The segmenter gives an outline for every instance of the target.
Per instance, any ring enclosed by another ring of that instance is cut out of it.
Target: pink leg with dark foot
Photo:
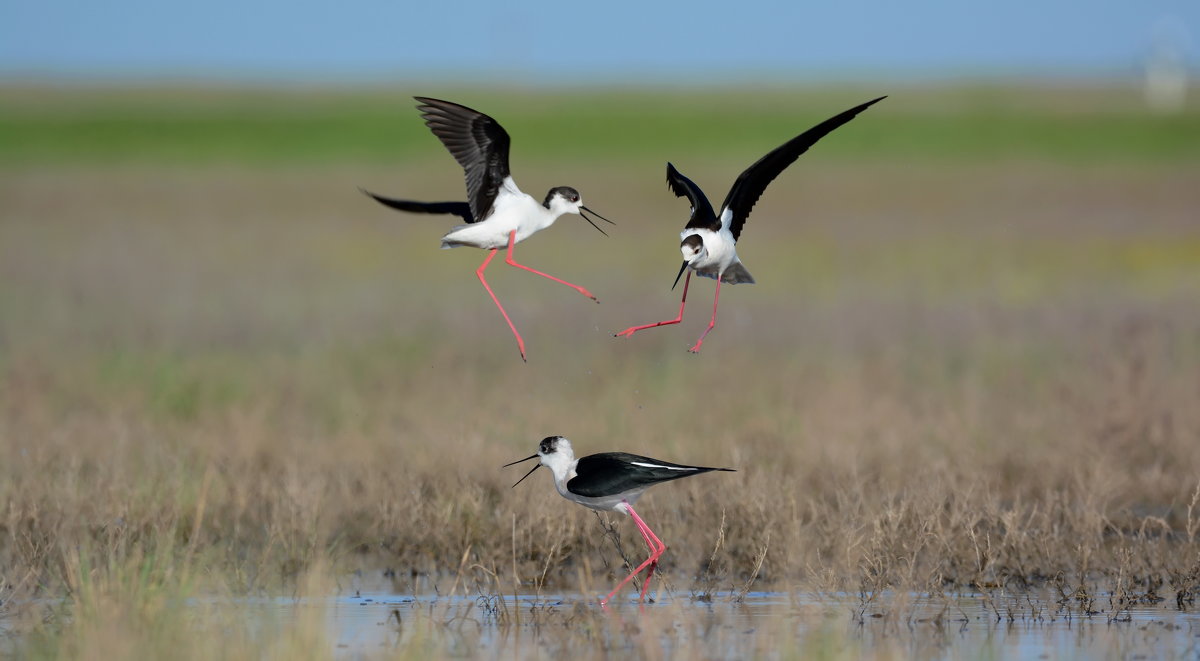
[[[629,337],[641,330],[667,325],[677,324],[681,322],[682,317],[686,303],[686,299],[691,275],[690,270],[686,276],[681,303],[677,317],[673,319],[645,325],[631,327],[613,335],[618,338],[622,336]]]
[[[515,237],[516,231],[510,232],[506,258],[506,263],[510,265],[544,277],[572,288],[581,294],[597,302],[597,298],[585,288],[568,282],[532,268],[516,262],[513,258],[513,249],[515,242]]]
[[[721,284],[719,278],[717,281],[711,320],[708,326],[697,341],[694,346],[688,350],[693,353],[698,353],[703,342],[708,333],[715,327],[718,303]]]
[[[489,264],[496,254],[498,249],[491,249],[483,262],[476,271],[476,275],[485,288],[506,321],[516,340],[522,360],[526,362],[525,346],[522,338],[496,296],[485,279],[484,272]]]

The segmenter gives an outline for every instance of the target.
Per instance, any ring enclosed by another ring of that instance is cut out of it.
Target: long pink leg
[[[666,546],[655,534],[649,527],[632,509],[632,507],[626,504],[629,508],[632,516],[650,550],[652,557],[643,583],[643,587],[639,598],[639,602],[644,601],[650,583],[658,563],[658,558],[666,551]]]
[[[658,569],[659,563],[655,560],[646,569],[646,577],[642,582],[642,594],[636,598],[638,602],[646,601],[646,595],[650,588],[650,579],[654,578],[654,570]],[[654,542],[650,538],[654,533],[648,528],[638,524],[637,531],[642,534],[642,539],[646,541],[646,545],[652,555],[658,548],[654,547]]]
[[[655,561],[650,564],[648,568],[640,598],[640,601],[644,601],[652,577],[658,563],[656,559],[666,551],[666,546],[640,517],[637,516],[630,507],[631,514],[639,528],[652,553],[658,553],[655,557]]]
[[[677,324],[681,322],[685,306],[688,289],[690,283],[691,271],[689,270],[686,277],[681,303],[677,317],[673,319],[645,325],[631,327],[614,335],[614,337],[619,337],[623,336],[628,337],[641,330],[667,325]]]
[[[642,520],[628,503],[624,503],[628,512],[634,520],[639,530],[649,545],[651,540],[657,542],[658,548],[651,547],[651,555],[615,587],[600,603],[602,607],[627,584],[635,576],[648,567],[656,564],[658,559],[665,552],[666,547]]]
[[[716,289],[711,320],[709,325],[697,341],[694,346],[688,350],[693,353],[698,353],[703,342],[708,333],[714,328],[716,322],[717,308],[719,299],[719,295],[721,284],[721,282],[718,278]]]
[[[583,295],[593,300],[598,302],[597,297],[592,294],[586,289],[580,286],[570,283],[514,261],[513,256],[513,250],[515,243],[515,238],[516,230],[510,231],[506,260],[507,264],[547,278],[551,280],[565,285],[574,289]]]
[[[482,264],[476,271],[476,275],[483,285],[500,311],[516,339],[522,360],[526,362],[525,347],[523,340],[509,317],[485,279],[484,272],[490,262],[496,254],[498,249],[491,249]]]

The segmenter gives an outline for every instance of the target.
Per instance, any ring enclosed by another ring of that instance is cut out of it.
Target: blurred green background
[[[932,85],[882,84],[845,87],[722,86],[657,92],[647,88],[507,91],[502,89],[404,85],[409,90],[258,90],[235,87],[171,86],[129,88],[6,86],[0,96],[0,166],[138,164],[321,167],[359,163],[379,166],[422,159],[437,162],[437,145],[414,114],[411,94],[436,95],[482,106],[516,136],[514,158],[523,164],[570,162],[649,165],[671,159],[724,161],[737,171],[775,144],[844,107],[881,93],[892,96],[870,119],[821,146],[822,159],[923,162],[1041,161],[1078,166],[1195,164],[1200,147],[1197,112],[1155,113],[1146,108],[1139,89],[1130,83],[1054,85],[1048,83]]]
[[[839,315],[860,313],[884,325],[921,325],[920,309],[941,309],[948,315],[997,306],[1020,319],[1050,308],[1084,332],[1086,309],[1116,320],[1149,304],[1188,316],[1200,288],[1200,112],[1148,109],[1138,86],[1123,83],[882,84],[784,88],[781,85],[557,90],[490,87],[257,89],[237,85],[8,85],[0,89],[0,362],[58,376],[81,371],[106,384],[134,381],[146,400],[184,399],[167,407],[193,416],[298,377],[244,368],[273,356],[297,356],[312,372],[311,400],[336,399],[377,356],[393,370],[430,364],[440,371],[513,367],[510,337],[471,272],[483,257],[477,250],[437,251],[437,238],[452,224],[438,217],[405,216],[376,205],[357,189],[419,199],[462,199],[462,172],[418,118],[411,93],[451,98],[495,115],[512,135],[516,181],[535,197],[560,184],[581,189],[586,203],[618,223],[606,239],[578,219],[562,218],[555,227],[520,246],[521,259],[542,270],[582,283],[601,296],[600,308],[579,305],[568,292],[505,268],[491,270],[535,356],[597,360],[631,346],[647,355],[683,344],[706,319],[710,283],[696,285],[693,308],[681,326],[641,334],[622,344],[608,336],[631,324],[667,318],[679,293],[668,291],[687,203],[672,196],[663,182],[668,159],[719,200],[735,176],[759,156],[807,127],[881,92],[891,95],[819,144],[774,182],[756,208],[738,252],[760,283],[728,290],[718,329],[705,353],[783,348],[818,359],[821,343],[808,345],[796,325],[814,323],[837,310],[828,328],[860,323]],[[552,373],[526,377],[544,385],[572,378]],[[67,392],[88,379],[62,377]],[[348,372],[323,382],[322,370]]]

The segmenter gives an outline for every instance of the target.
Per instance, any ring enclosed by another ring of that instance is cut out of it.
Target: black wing
[[[883,96],[857,106],[828,119],[797,136],[764,156],[744,171],[735,182],[722,205],[721,214],[731,212],[730,230],[735,240],[739,237],[748,216],[768,184],[810,147],[826,135],[851,120],[865,109],[887,97]]]
[[[720,221],[716,216],[710,203],[702,190],[689,179],[678,171],[669,161],[667,167],[667,181],[670,188],[678,197],[687,197],[691,205],[691,216],[685,228],[703,228],[718,231],[720,227]]]
[[[415,97],[426,124],[442,142],[464,170],[471,213],[476,220],[485,220],[490,212],[500,187],[509,175],[509,156],[510,138],[506,131],[491,117],[467,107],[447,101],[423,97]]]
[[[440,214],[450,214],[460,216],[467,224],[475,222],[469,205],[465,202],[434,202],[430,203],[384,197],[362,189],[362,192],[384,205],[398,210],[415,213]]]
[[[615,452],[590,455],[580,459],[576,467],[577,476],[568,481],[567,488],[572,493],[587,497],[603,497],[647,487],[660,482],[668,481],[712,471],[729,471],[733,469],[687,466],[631,454]]]

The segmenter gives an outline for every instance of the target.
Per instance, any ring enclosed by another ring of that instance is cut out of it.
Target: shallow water
[[[1169,602],[1087,614],[1047,600],[1018,595],[962,594],[935,598],[887,594],[865,602],[856,595],[823,595],[753,592],[737,602],[730,593],[716,594],[709,602],[678,595],[640,606],[631,601],[604,609],[580,597],[548,596],[413,597],[379,592],[359,592],[355,595],[323,598],[260,598],[235,600],[249,622],[271,627],[322,626],[335,655],[346,658],[385,656],[401,652],[470,658],[507,659],[571,656],[575,658],[620,655],[699,658],[817,658],[873,656],[945,659],[1008,658],[1032,659],[1115,658],[1200,659],[1200,613],[1179,611]]]

